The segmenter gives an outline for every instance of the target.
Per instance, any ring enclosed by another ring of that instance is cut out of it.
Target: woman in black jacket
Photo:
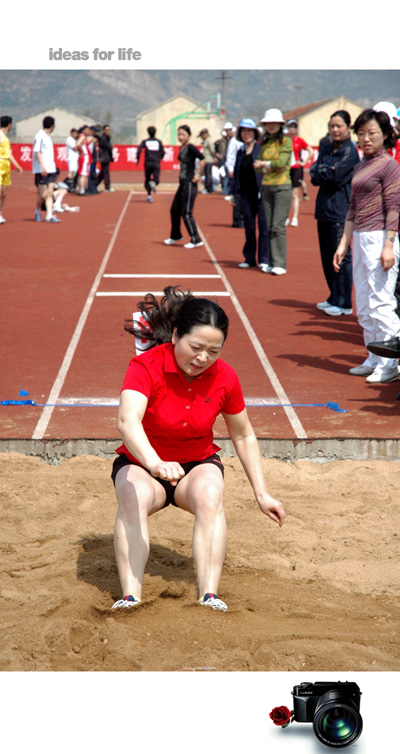
[[[358,152],[350,137],[351,118],[346,110],[338,110],[331,115],[329,125],[330,140],[321,147],[317,160],[310,168],[310,176],[312,184],[320,187],[316,200],[315,215],[317,223],[322,266],[330,292],[327,300],[317,304],[317,308],[332,316],[352,313],[352,268],[351,249],[349,245],[338,274],[333,267],[333,258],[343,233],[345,219],[349,204],[351,191],[351,184],[354,168],[359,161]]]
[[[204,245],[201,240],[193,214],[194,203],[198,192],[198,186],[205,163],[202,153],[190,142],[191,131],[188,125],[183,125],[178,128],[178,140],[181,144],[178,158],[180,166],[179,186],[172,203],[170,211],[171,217],[171,233],[169,238],[163,242],[167,245],[171,245],[183,239],[181,232],[181,219],[183,219],[186,228],[190,236],[190,241],[183,246],[190,249]],[[198,163],[196,168],[196,160]]]
[[[239,124],[237,135],[237,139],[243,142],[243,146],[239,150],[236,157],[233,180],[233,196],[240,195],[245,231],[245,244],[243,250],[244,261],[237,265],[243,269],[257,266],[257,258],[260,271],[265,272],[270,272],[271,268],[268,263],[268,231],[261,191],[262,174],[255,173],[253,162],[257,159],[260,148],[257,139],[259,135],[255,122],[250,119],[242,119]],[[256,221],[258,225],[258,255],[257,251]]]

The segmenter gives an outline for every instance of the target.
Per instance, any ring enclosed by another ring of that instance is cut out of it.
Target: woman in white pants
[[[363,111],[355,121],[353,128],[358,137],[358,144],[364,155],[362,162],[355,168],[352,183],[352,194],[342,237],[333,260],[334,269],[337,273],[352,237],[353,276],[358,320],[363,330],[365,346],[372,341],[382,341],[400,334],[400,321],[395,312],[397,303],[394,293],[399,266],[399,241],[398,234],[400,199],[400,167],[387,151],[394,143],[396,138],[387,113],[367,109]],[[362,364],[350,369],[350,374],[366,377],[367,383],[387,383],[398,379],[398,360],[383,357],[370,353]]]

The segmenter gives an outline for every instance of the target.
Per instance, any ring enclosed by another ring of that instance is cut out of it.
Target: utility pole
[[[300,103],[300,90],[304,88],[304,86],[300,85],[295,85],[296,93],[296,107],[299,107]]]
[[[227,78],[231,78],[233,77],[227,75],[227,71],[221,71],[221,76],[216,78],[221,81],[221,88],[222,92],[221,101],[221,112],[224,113],[226,112],[226,82]]]

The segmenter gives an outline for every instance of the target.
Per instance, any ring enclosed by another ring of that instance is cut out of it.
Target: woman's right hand
[[[340,270],[340,266],[346,253],[346,249],[343,249],[339,243],[339,245],[337,249],[333,258],[333,265],[335,272],[339,272]]]
[[[169,462],[159,461],[149,468],[150,473],[155,477],[168,481],[174,486],[175,486],[180,479],[185,476],[185,472],[181,465],[177,462]]]

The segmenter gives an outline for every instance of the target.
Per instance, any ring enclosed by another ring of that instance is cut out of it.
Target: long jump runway
[[[280,277],[260,273],[257,269],[241,270],[237,266],[241,260],[245,231],[232,227],[232,209],[220,194],[198,196],[194,211],[205,246],[187,251],[182,242],[169,248],[162,243],[170,231],[169,211],[173,187],[160,187],[153,204],[148,204],[144,193],[122,185],[115,192],[92,197],[68,197],[68,203],[80,206],[79,213],[63,213],[59,226],[32,222],[35,193],[25,174],[20,182],[16,177],[7,199],[7,223],[0,228],[3,290],[3,318],[0,440],[10,449],[12,440],[119,440],[116,425],[118,395],[127,366],[135,351],[134,338],[122,329],[147,291],[160,295],[165,285],[180,285],[196,294],[214,298],[228,313],[231,328],[222,355],[238,371],[252,423],[261,441],[287,441],[290,447],[331,440],[376,443],[385,442],[384,454],[393,455],[400,436],[398,382],[376,387],[348,374],[348,368],[363,361],[365,350],[356,316],[329,317],[314,306],[328,295],[321,267],[314,214],[315,189],[309,186],[311,201],[301,203],[299,228],[288,227],[288,275]],[[214,431],[217,438],[226,438],[225,422],[218,418]],[[22,400],[33,400],[35,404],[22,405]]]

